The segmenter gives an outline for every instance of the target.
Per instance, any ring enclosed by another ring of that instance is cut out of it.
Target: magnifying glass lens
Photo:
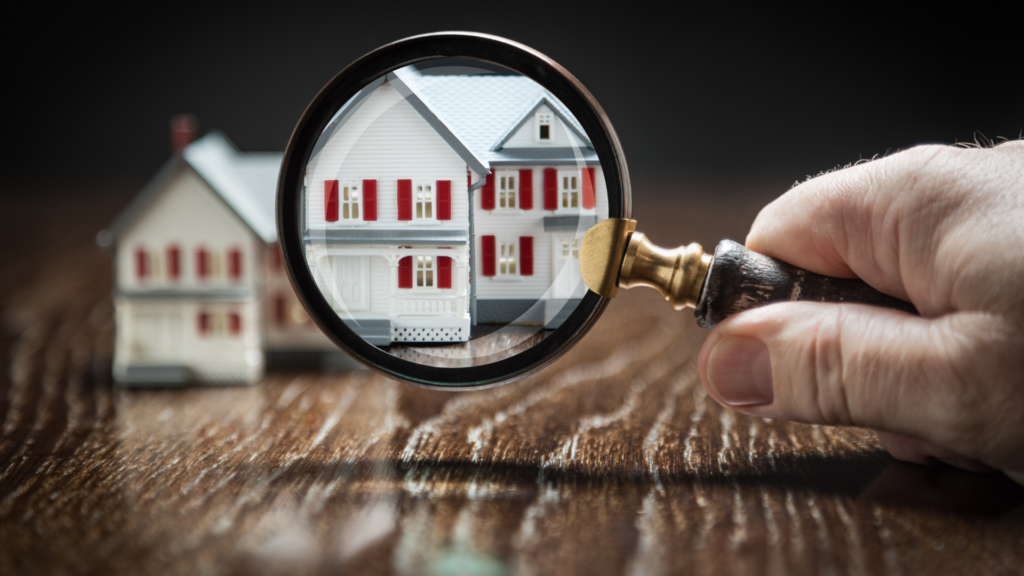
[[[324,299],[345,326],[366,342],[401,359],[429,366],[458,368],[496,363],[540,344],[565,322],[587,294],[579,263],[580,245],[587,229],[610,216],[607,187],[593,142],[569,108],[536,81],[503,67],[470,60],[442,59],[401,67],[380,76],[343,104],[318,137],[305,169],[300,214],[305,263]]]

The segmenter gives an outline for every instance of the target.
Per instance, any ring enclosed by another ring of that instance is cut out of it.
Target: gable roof
[[[98,241],[105,246],[115,242],[148,207],[163,190],[168,182],[183,169],[192,169],[259,238],[269,243],[277,240],[275,209],[277,181],[283,154],[278,152],[240,152],[220,131],[213,131],[185,148],[182,154],[167,162],[120,214],[110,227],[98,236]]]
[[[313,148],[311,157],[315,156],[371,94],[387,79],[468,165],[478,174],[490,174],[490,164],[544,160],[598,161],[591,142],[576,118],[558,99],[534,81],[523,76],[479,75],[423,75],[411,65],[390,73],[368,85],[342,106],[329,123]],[[547,105],[587,148],[578,149],[545,147],[508,149],[501,148],[541,105]]]
[[[509,128],[503,137],[492,147],[492,151],[499,151],[518,130],[534,115],[541,106],[547,106],[573,133],[578,138],[589,148],[593,146],[590,140],[582,129],[577,124],[574,118],[571,120],[567,117],[560,106],[556,106],[554,102],[545,95],[540,98],[526,113],[522,115],[519,121]]]
[[[592,144],[576,118],[557,98],[533,80],[524,76],[478,75],[423,75],[411,65],[394,72],[402,81],[434,115],[463,142],[475,156],[489,163],[528,158],[534,156],[538,159],[550,157],[552,152],[577,159],[572,149],[552,149],[539,146],[535,149],[502,150],[502,146],[541,104],[546,104],[587,147],[578,151],[584,160],[597,160]]]

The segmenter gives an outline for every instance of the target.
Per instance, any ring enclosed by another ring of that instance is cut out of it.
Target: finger
[[[970,159],[963,156],[976,152],[944,146],[921,146],[878,160],[819,176],[794,188],[764,208],[755,220],[746,242],[748,248],[820,274],[842,277],[858,277],[885,293],[919,304],[929,287],[922,282],[914,285],[914,279],[927,277],[932,256],[937,249],[936,240],[964,202],[964,179],[958,177]]]
[[[1011,466],[1010,462],[993,463],[982,456],[1004,457],[992,451],[999,438],[1007,434],[1024,434],[1024,429],[1012,407],[1021,405],[1022,399],[988,393],[978,382],[998,385],[1009,374],[1017,374],[1021,366],[1008,334],[1013,327],[1000,319],[976,313],[950,314],[937,319],[927,319],[872,306],[807,302],[785,302],[747,311],[723,321],[706,339],[699,358],[699,372],[706,389],[717,401],[746,413],[773,418],[831,425],[857,425],[921,439],[959,453],[982,457],[982,462],[1004,469]]]

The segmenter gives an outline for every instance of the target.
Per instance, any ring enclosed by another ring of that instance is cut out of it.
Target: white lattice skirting
[[[469,340],[469,333],[468,326],[436,327],[399,327],[393,326],[391,330],[391,340],[394,342],[463,342]]]

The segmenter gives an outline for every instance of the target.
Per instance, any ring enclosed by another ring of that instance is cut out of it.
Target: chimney
[[[198,120],[194,115],[188,114],[177,114],[172,117],[170,121],[172,154],[180,154],[186,146],[194,140],[198,127]]]

